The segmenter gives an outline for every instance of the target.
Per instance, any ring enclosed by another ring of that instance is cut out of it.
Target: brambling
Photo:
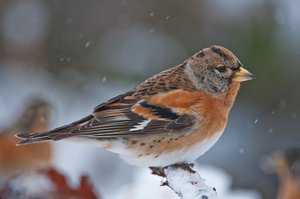
[[[17,140],[14,136],[17,132],[24,131],[46,131],[48,127],[48,122],[50,115],[50,108],[49,104],[42,100],[38,99],[35,99],[30,101],[26,106],[23,112],[16,121],[9,127],[1,131],[0,136],[0,172],[6,174],[13,174],[22,170],[27,169],[36,164],[46,164],[50,161],[51,153],[50,143],[41,143],[34,145],[23,146],[20,148],[16,148],[15,144]]]
[[[71,140],[81,142],[87,142],[119,154],[124,159],[128,162],[135,165],[161,167],[178,163],[187,163],[193,161],[207,151],[218,140],[225,128],[229,112],[233,104],[240,86],[240,82],[253,79],[253,75],[243,67],[237,57],[229,50],[220,46],[214,46],[204,49],[189,58],[181,64],[161,72],[144,81],[134,89],[111,99],[95,107],[91,114],[73,123],[42,133],[28,133],[16,135],[22,140],[19,145],[46,141]]]

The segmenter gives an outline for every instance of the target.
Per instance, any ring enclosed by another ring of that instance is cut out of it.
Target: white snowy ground
[[[123,187],[110,197],[112,199],[154,199],[176,199],[180,198],[168,187],[164,186],[159,186],[162,178],[148,174],[150,173],[149,169],[140,169],[135,172],[134,182]],[[250,190],[230,190],[231,181],[231,177],[226,173],[220,169],[212,166],[200,166],[196,168],[196,169],[205,180],[205,184],[211,186],[215,187],[217,191],[218,198],[223,199],[260,199],[261,197],[257,192]],[[185,186],[184,184],[181,186]]]

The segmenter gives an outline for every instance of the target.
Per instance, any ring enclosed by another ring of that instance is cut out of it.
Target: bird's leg
[[[193,173],[197,172],[192,169],[194,167],[194,163],[178,163],[176,164],[170,165],[171,167],[180,168],[187,171],[191,173]]]
[[[164,170],[165,167],[149,167],[149,168],[152,172],[153,175],[157,175],[162,177],[166,177]]]
[[[176,164],[171,165],[164,167],[149,167],[149,168],[152,172],[153,175],[157,175],[161,177],[166,177],[166,175],[164,171],[164,169],[168,168],[169,167],[173,167],[182,169],[187,171],[191,173],[193,173],[197,172],[192,169],[194,167],[194,163],[178,163]]]

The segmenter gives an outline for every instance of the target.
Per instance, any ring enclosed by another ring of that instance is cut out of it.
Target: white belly
[[[221,137],[222,132],[216,133],[213,137],[204,140],[200,143],[194,145],[189,148],[184,150],[180,150],[172,152],[160,154],[157,158],[156,155],[158,154],[152,154],[140,156],[139,157],[138,153],[128,149],[123,143],[122,139],[110,141],[111,140],[105,141],[101,141],[92,139],[88,139],[80,138],[73,137],[69,140],[74,142],[75,141],[82,142],[94,145],[105,149],[115,153],[119,154],[121,158],[125,160],[127,163],[132,164],[138,166],[156,166],[160,167],[167,166],[172,164],[184,162],[189,163],[193,162],[211,148],[217,141]]]
[[[185,162],[187,163],[191,163],[193,162],[211,148],[217,141],[220,137],[222,133],[217,133],[214,137],[207,139],[200,143],[193,146],[186,150],[181,150],[163,154],[157,157],[154,156],[156,155],[146,155],[139,157],[138,156],[134,154],[124,153],[120,154],[121,158],[123,159],[130,164],[136,165],[139,166],[159,166],[161,167],[177,163]]]

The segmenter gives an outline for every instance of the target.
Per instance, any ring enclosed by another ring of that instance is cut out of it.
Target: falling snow
[[[239,151],[240,154],[243,154],[244,152],[244,148],[240,148]]]
[[[270,128],[269,131],[269,133],[272,133],[274,129],[272,128]]]
[[[85,45],[84,47],[87,48],[90,46],[90,41],[88,41]]]
[[[149,32],[152,33],[154,32],[154,28],[150,28]]]

